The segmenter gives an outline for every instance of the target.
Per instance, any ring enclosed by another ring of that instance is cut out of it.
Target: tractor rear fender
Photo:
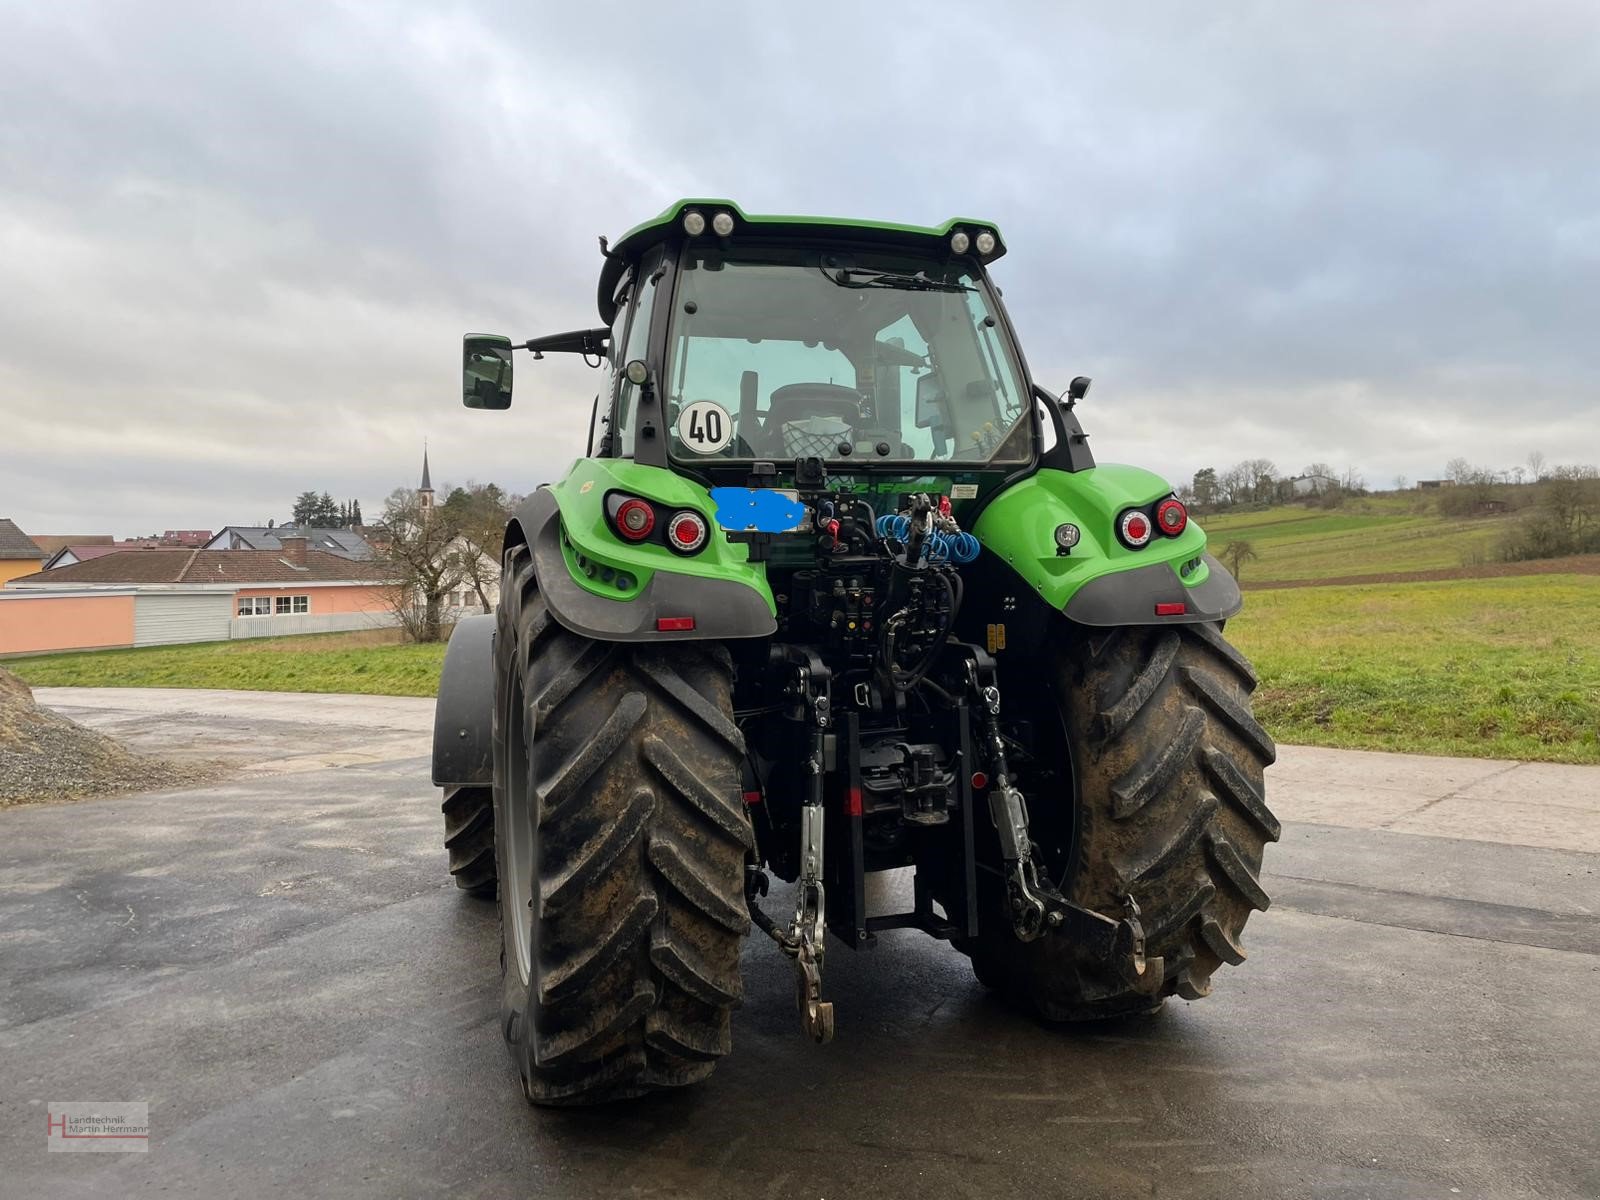
[[[1073,472],[1044,469],[1010,486],[984,508],[973,530],[982,544],[1054,608],[1080,624],[1095,626],[1170,624],[1218,621],[1236,614],[1243,605],[1238,585],[1218,560],[1207,552],[1207,536],[1192,520],[1176,538],[1157,532],[1146,546],[1135,550],[1121,543],[1117,531],[1120,517],[1131,508],[1148,512],[1173,490],[1163,478],[1136,467],[1108,464]],[[1066,553],[1059,552],[1054,533],[1064,523],[1078,527],[1078,542]]]
[[[496,619],[492,614],[467,617],[458,622],[447,646],[436,703],[432,760],[432,777],[434,785],[449,788],[492,784],[492,739],[491,722],[494,699],[494,649]]]
[[[775,606],[762,563],[749,563],[747,545],[728,542],[714,520],[715,507],[704,488],[671,472],[622,460],[580,460],[562,483],[537,489],[520,507],[508,533],[508,545],[521,540],[529,547],[538,584],[553,617],[570,632],[601,641],[690,641],[766,637],[776,632]],[[657,508],[659,529],[678,511],[694,511],[710,529],[704,547],[696,554],[678,554],[656,539],[627,544],[613,530],[606,509],[607,495],[642,497]]]

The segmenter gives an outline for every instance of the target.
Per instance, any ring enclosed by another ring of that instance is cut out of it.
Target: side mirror
[[[917,377],[915,384],[915,402],[914,419],[916,427],[926,429],[944,424],[944,411],[942,383],[940,377],[931,372]]]
[[[499,335],[468,334],[463,339],[463,404],[469,408],[503,410],[511,405],[513,372],[512,355],[513,346],[510,338]]]
[[[934,457],[942,457],[947,453],[949,442],[954,432],[946,411],[942,382],[939,376],[930,372],[917,377],[915,387],[915,425],[919,428],[929,430],[932,441],[932,452]]]
[[[1089,377],[1079,376],[1073,378],[1069,384],[1066,396],[1069,407],[1074,405],[1088,394],[1092,381]]]

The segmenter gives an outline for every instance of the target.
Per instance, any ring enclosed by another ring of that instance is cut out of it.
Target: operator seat
[[[835,417],[853,426],[861,421],[862,394],[856,388],[828,383],[799,382],[781,386],[772,392],[762,428],[762,437],[769,453],[781,455],[785,453],[784,424],[818,416]]]

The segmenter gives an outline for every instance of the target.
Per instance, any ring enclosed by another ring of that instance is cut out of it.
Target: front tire
[[[1103,964],[1083,962],[1066,940],[1048,935],[1028,944],[1017,940],[995,896],[985,906],[981,936],[967,947],[980,981],[1053,1021],[1107,1018],[1151,1010],[1170,994],[1196,1000],[1210,993],[1212,974],[1222,965],[1243,963],[1242,929],[1251,913],[1269,905],[1259,879],[1264,846],[1280,837],[1280,824],[1264,804],[1263,769],[1275,760],[1275,745],[1249,711],[1257,676],[1214,624],[1088,630],[1084,636],[1059,639],[1049,686],[1030,696],[1042,731],[1055,716],[1059,737],[1037,735],[1032,764],[1018,771],[1033,818],[1032,833],[1058,886],[1074,903],[1120,918],[1123,896],[1132,895],[1141,908],[1148,958],[1163,958],[1164,982],[1154,996],[1138,994]],[[1051,765],[1069,760],[1070,772]]]
[[[526,547],[508,553],[496,663],[495,798],[503,942],[503,1029],[530,1101],[542,1104],[593,1104],[703,1080],[730,1046],[730,1014],[743,998],[738,956],[750,923],[743,895],[743,868],[754,837],[739,796],[743,740],[732,719],[730,658],[719,644],[637,645],[594,642],[561,628],[539,593]]]

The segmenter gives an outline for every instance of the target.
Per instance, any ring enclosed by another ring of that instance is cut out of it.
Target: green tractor
[[[1218,967],[1243,961],[1242,926],[1269,901],[1258,880],[1264,845],[1280,835],[1262,790],[1275,745],[1250,712],[1255,673],[1222,634],[1241,594],[1166,481],[1140,468],[1096,464],[1074,410],[1090,385],[1080,376],[1058,397],[1032,380],[989,271],[1006,249],[994,224],[968,219],[931,227],[747,214],[726,200],[684,200],[602,249],[598,327],[523,341],[473,334],[465,339],[465,405],[498,410],[511,404],[514,351],[579,354],[604,372],[585,454],[558,483],[538,488],[507,526],[498,613],[461,622],[448,647],[437,710],[433,778],[443,789],[450,869],[463,890],[500,899],[504,1032],[532,1102],[596,1103],[703,1080],[730,1047],[730,1012],[741,1004],[740,948],[753,930],[793,961],[801,1028],[819,1043],[832,1038],[835,1016],[823,983],[828,952],[870,950],[881,930],[918,929],[969,956],[979,982],[1052,1022],[1154,1012],[1168,996],[1205,997]],[[867,876],[910,868],[905,911],[872,911]],[[769,876],[793,883],[793,911],[774,916]]]

